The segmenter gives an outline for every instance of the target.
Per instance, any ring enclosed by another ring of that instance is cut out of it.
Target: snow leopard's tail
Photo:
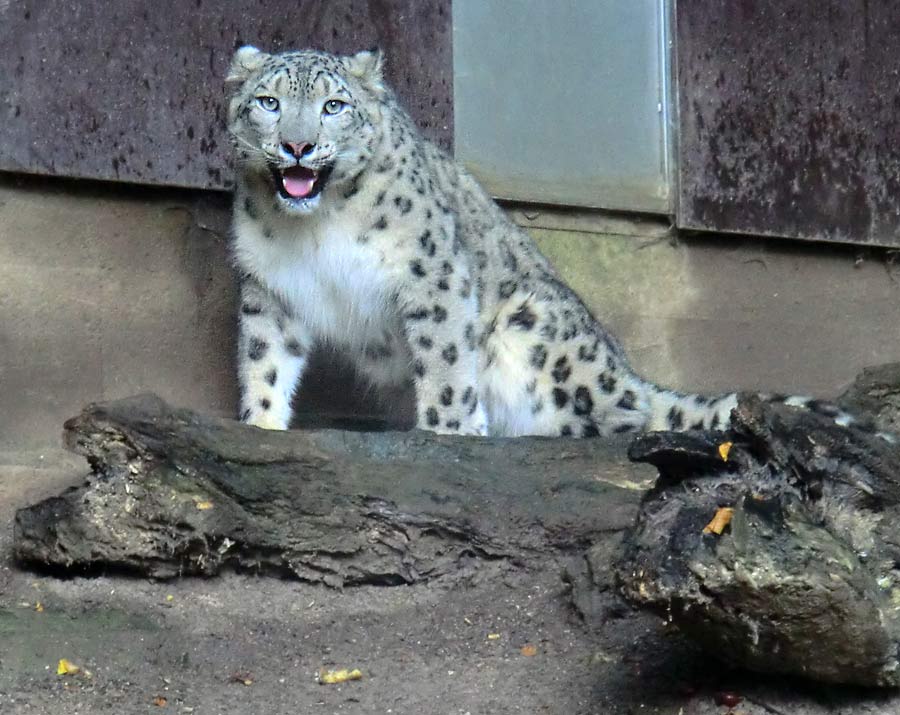
[[[661,430],[728,429],[731,412],[737,404],[738,393],[730,393],[714,397],[692,394],[682,394],[660,388],[648,391],[647,398],[650,405],[650,419],[646,427],[647,431]],[[879,431],[870,423],[862,420],[831,402],[810,397],[760,393],[762,399],[804,409],[830,418],[839,426],[859,428],[871,432],[893,444],[899,440],[894,434]]]

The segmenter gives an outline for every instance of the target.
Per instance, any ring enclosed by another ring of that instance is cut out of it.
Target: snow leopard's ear
[[[247,45],[240,48],[236,51],[232,59],[228,74],[226,78],[226,82],[241,82],[245,80],[252,74],[261,68],[270,55],[252,46]]]
[[[360,52],[347,58],[348,67],[350,74],[359,79],[369,88],[378,94],[384,93],[385,89],[383,82],[384,55],[377,47],[372,49]]]

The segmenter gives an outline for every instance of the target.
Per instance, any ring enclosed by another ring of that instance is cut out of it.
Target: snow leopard
[[[384,78],[384,55],[375,49],[341,57],[312,49],[271,54],[249,45],[236,51],[229,70],[228,128],[234,151],[236,178],[233,224],[233,253],[241,278],[238,358],[242,421],[262,428],[284,430],[290,426],[293,399],[313,348],[328,345],[349,355],[361,376],[377,389],[413,383],[416,397],[416,427],[434,432],[466,435],[603,437],[654,430],[725,429],[738,396],[685,394],[643,380],[632,368],[621,345],[561,277],[525,231],[516,225],[464,168],[421,133]],[[825,412],[844,425],[853,418],[827,403],[792,396],[784,401]]]

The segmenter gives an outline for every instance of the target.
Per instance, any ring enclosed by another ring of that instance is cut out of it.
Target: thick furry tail
[[[657,431],[672,430],[676,431],[705,429],[709,430],[728,429],[730,422],[730,415],[737,402],[737,393],[730,393],[713,397],[693,394],[684,394],[659,388],[651,389],[646,393],[650,408],[650,418],[645,429],[649,431]]]
[[[709,430],[726,429],[730,426],[731,412],[737,404],[738,393],[730,393],[713,397],[679,393],[659,388],[648,391],[647,397],[650,407],[650,418],[646,427],[647,431],[705,429]],[[804,409],[831,418],[837,425],[856,428],[871,432],[892,443],[899,441],[895,435],[878,431],[870,422],[863,420],[831,402],[810,397],[760,393],[762,399]]]

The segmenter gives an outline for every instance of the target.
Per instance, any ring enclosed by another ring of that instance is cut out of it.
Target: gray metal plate
[[[452,56],[449,0],[261,0],[257,2],[214,2],[210,0],[0,0],[0,39],[4,68],[0,73],[0,170],[206,188],[223,188],[229,185],[223,80],[233,49],[247,42],[272,51],[312,46],[327,50],[351,52],[379,45],[388,55],[387,75],[424,131],[448,148],[452,140]]]
[[[453,35],[455,72],[456,156],[497,197],[533,202],[665,213],[670,213],[668,125],[668,53],[664,47],[667,25],[666,0],[567,0],[564,4],[535,0],[453,0]]]
[[[680,138],[680,182],[678,222],[681,227],[848,242],[900,245],[900,67],[896,54],[900,35],[900,4],[893,0],[679,0],[676,19]]]

